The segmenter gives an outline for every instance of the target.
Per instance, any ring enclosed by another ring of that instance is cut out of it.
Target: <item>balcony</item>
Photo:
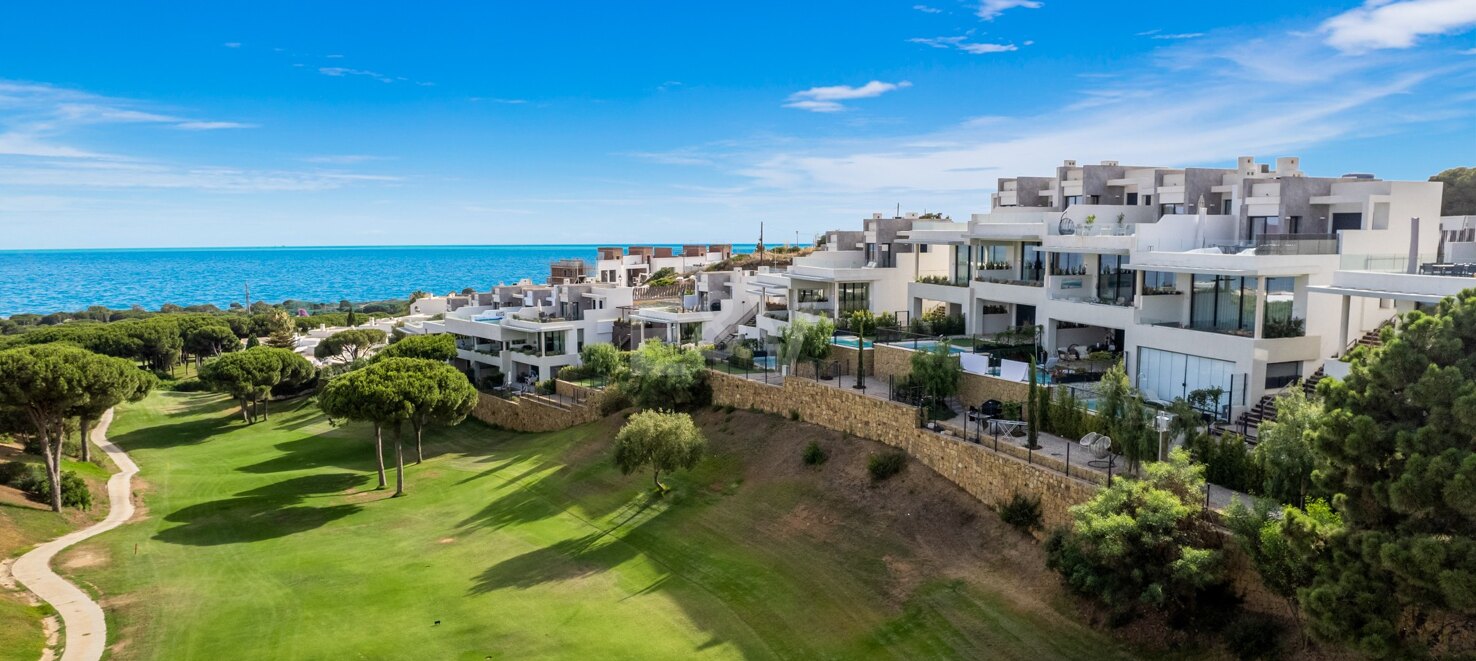
[[[1264,234],[1256,236],[1252,242],[1256,255],[1338,255],[1338,234]]]

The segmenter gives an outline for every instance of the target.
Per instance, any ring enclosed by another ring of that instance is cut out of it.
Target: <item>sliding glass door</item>
[[[1254,277],[1194,274],[1192,280],[1190,322],[1191,328],[1249,336],[1254,334],[1256,293]]]

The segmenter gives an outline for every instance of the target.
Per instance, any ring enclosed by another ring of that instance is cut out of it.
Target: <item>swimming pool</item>
[[[920,351],[932,351],[941,343],[937,340],[908,340],[892,343],[890,345]],[[948,344],[949,353],[956,354],[970,353],[971,352],[961,347]]]
[[[853,336],[832,336],[832,344],[855,349],[858,345],[858,338]],[[867,339],[864,343],[864,347],[869,349],[873,347],[873,342]]]

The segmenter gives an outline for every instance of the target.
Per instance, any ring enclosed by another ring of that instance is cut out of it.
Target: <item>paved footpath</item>
[[[60,661],[95,661],[101,658],[107,643],[105,618],[102,608],[79,588],[51,570],[50,563],[59,552],[77,543],[122,525],[134,514],[134,507],[131,497],[131,479],[139,468],[125,453],[106,438],[106,432],[113,418],[113,411],[109,410],[101,418],[91,434],[95,445],[108,455],[120,470],[108,480],[109,512],[104,520],[85,529],[73,532],[46,543],[20,557],[13,566],[12,573],[19,582],[54,608],[61,615],[65,628],[65,647]]]

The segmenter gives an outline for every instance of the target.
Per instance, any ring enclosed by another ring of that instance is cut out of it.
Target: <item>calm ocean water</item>
[[[153,310],[168,302],[183,305],[212,303],[222,307],[245,300],[245,286],[249,283],[252,301],[279,302],[286,299],[332,302],[347,298],[356,301],[403,298],[416,289],[442,294],[472,286],[479,290],[528,277],[539,283],[547,278],[549,261],[564,258],[595,259],[595,245],[529,245],[517,246],[342,247],[0,251],[0,316],[28,312],[73,311],[97,304],[119,309],[137,304]],[[747,252],[754,246],[734,245],[735,252]]]

